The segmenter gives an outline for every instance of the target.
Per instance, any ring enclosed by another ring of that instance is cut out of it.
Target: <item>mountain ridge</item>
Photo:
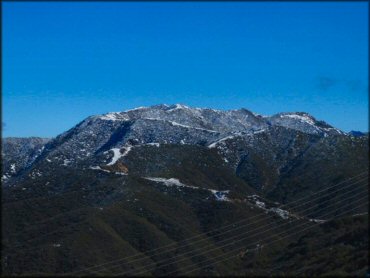
[[[182,109],[186,109],[194,112],[199,111],[212,111],[216,113],[226,114],[232,112],[244,112],[252,115],[259,118],[263,118],[267,119],[280,117],[292,116],[297,119],[307,117],[305,120],[319,122],[323,123],[328,126],[337,130],[343,134],[361,133],[364,134],[364,132],[358,131],[352,131],[348,133],[341,130],[332,126],[321,120],[317,120],[315,117],[308,113],[303,111],[280,112],[270,115],[263,115],[255,113],[248,109],[243,107],[238,109],[229,109],[225,110],[221,109],[215,109],[207,107],[202,108],[196,107],[192,107],[182,104],[156,104],[149,106],[143,106],[131,109],[129,109],[117,112],[109,112],[101,114],[90,115],[78,123],[75,125],[77,125],[87,120],[97,118],[114,121],[117,120],[123,120],[128,119],[123,116],[133,112],[135,113],[141,110],[153,110],[157,109],[169,112],[176,110]],[[11,136],[1,138],[3,139],[28,138],[33,138],[52,139],[57,136],[48,137],[30,136],[25,137]],[[294,115],[300,116],[302,117],[294,117]],[[133,119],[137,119],[134,116]],[[156,119],[154,118],[148,118],[151,119]]]
[[[191,107],[181,104],[175,104],[171,105],[163,104],[160,104],[147,107],[140,107],[119,112],[111,112],[99,115],[91,116],[93,118],[97,117],[106,120],[129,120],[124,116],[127,115],[135,119],[142,111],[141,115],[146,115],[145,111],[151,111],[155,110],[167,112],[173,112],[177,110],[187,110],[199,117],[205,117],[202,112],[206,111],[210,111],[222,115],[228,114],[231,116],[235,116],[239,113],[262,119],[265,119],[267,124],[278,125],[283,121],[285,126],[289,128],[289,123],[293,123],[295,121],[293,120],[305,122],[311,125],[320,124],[325,127],[331,129],[335,132],[345,134],[344,132],[338,129],[331,126],[325,122],[316,120],[313,116],[306,112],[281,112],[274,114],[270,116],[262,115],[255,113],[245,108],[226,110],[220,110],[209,108],[205,108]],[[290,121],[285,119],[283,120],[277,121],[278,118],[290,118]],[[161,117],[166,116],[162,112]],[[319,131],[324,131],[322,130],[316,130],[316,133]],[[146,117],[141,116],[142,119]],[[313,129],[311,132],[315,133]]]
[[[85,159],[99,153],[125,145],[158,143],[192,144],[212,146],[234,136],[252,136],[259,133],[269,132],[273,129],[281,127],[321,136],[338,135],[345,135],[345,133],[325,123],[317,120],[306,112],[284,112],[269,116],[262,116],[254,113],[244,108],[223,111],[207,108],[194,108],[181,104],[168,105],[160,104],[147,107],[140,107],[120,112],[110,112],[105,114],[89,116],[70,129],[53,138],[47,139],[34,137],[19,139],[11,137],[1,139],[4,145],[3,160],[4,158],[2,180],[6,182],[15,175],[25,170],[33,163],[58,144],[62,146],[64,142],[72,144],[67,150],[61,150],[61,157],[67,164],[73,160],[76,161],[76,150],[85,150],[85,154],[81,152],[77,160]],[[14,161],[15,154],[7,155],[12,145],[17,146],[18,142],[27,142],[29,146],[26,157],[20,157],[18,161]],[[26,161],[28,152],[36,152],[32,157]],[[86,148],[78,142],[86,143]],[[89,147],[89,140],[94,146]],[[37,141],[36,146],[32,144]]]

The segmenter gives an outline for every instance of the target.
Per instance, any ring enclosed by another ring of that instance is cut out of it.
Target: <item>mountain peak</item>
[[[301,131],[302,132],[327,136],[329,134],[344,134],[343,132],[331,126],[323,121],[316,120],[313,116],[306,112],[283,112],[275,114],[271,116],[263,116],[255,113],[245,108],[230,110],[219,110],[208,108],[194,108],[183,104],[178,103],[169,105],[165,104],[159,104],[147,107],[140,107],[120,112],[112,112],[92,117],[100,120],[117,122],[138,121],[157,121],[157,123],[169,123],[173,125],[197,129],[211,130],[223,133],[232,132],[245,132],[267,128],[269,126],[278,126]]]
[[[189,109],[191,108],[183,104],[175,104],[170,106],[169,105],[169,110],[184,109]]]

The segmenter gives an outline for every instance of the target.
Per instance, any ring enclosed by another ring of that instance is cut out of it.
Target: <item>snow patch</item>
[[[15,165],[16,164],[11,164],[11,173],[15,173],[16,172]]]
[[[216,145],[229,139],[235,138],[235,137],[233,134],[232,136],[228,136],[221,139],[209,145],[208,148],[212,148],[216,147]]]
[[[113,173],[117,175],[121,175],[124,176],[128,174],[121,172],[114,172],[108,171],[110,170],[103,169],[99,166],[90,166],[89,169],[96,170],[98,170],[109,173]]]
[[[256,203],[255,201],[256,205],[260,208],[265,208],[265,203],[260,201],[256,201]]]
[[[38,176],[41,177],[42,175],[42,173],[38,170],[33,170],[35,171],[31,172],[32,173],[28,175],[33,179],[34,179]]]
[[[148,177],[144,177],[145,179],[153,181],[158,182],[164,183],[166,186],[170,186],[185,187],[196,189],[199,189],[199,187],[190,186],[182,183],[177,179],[175,178],[170,178],[168,179],[164,178]]]
[[[140,106],[142,107],[138,107],[133,109],[125,110],[124,112],[136,111],[139,110],[145,109],[148,107]]]
[[[268,213],[271,212],[279,216],[284,219],[287,219],[291,217],[291,214],[286,210],[281,209],[276,207],[271,207],[271,205],[266,205],[266,203],[259,200],[257,199],[261,198],[257,195],[255,194],[250,196],[249,196],[255,203],[255,205],[263,210]],[[276,204],[275,202],[274,204]]]
[[[230,199],[226,196],[229,192],[229,190],[223,191],[219,191],[210,189],[210,190],[213,194],[217,201],[230,201]]]
[[[200,130],[215,133],[219,133],[218,131],[212,130],[196,127],[194,127],[178,123],[178,122],[166,120],[161,119],[157,118],[156,118],[147,117],[142,119],[157,121],[168,122],[172,125],[175,126],[183,127],[184,128]]]
[[[111,112],[106,114],[105,114],[99,117],[99,119],[103,120],[112,121],[126,121],[128,120],[127,116],[123,115],[119,112]]]
[[[121,153],[119,148],[111,148],[113,149],[109,150],[113,152],[113,157],[111,162],[106,165],[110,166],[108,165],[113,165],[121,158],[125,156],[129,153],[132,148],[131,144],[130,146],[129,144],[126,148],[125,146],[125,151],[122,153]]]
[[[110,173],[110,171],[103,169],[99,166],[90,166],[89,168],[93,170],[99,170]]]
[[[266,129],[259,129],[261,130],[253,131],[253,134],[258,134],[262,133],[266,131]]]
[[[330,128],[322,128],[323,130],[328,131],[334,131],[339,134],[344,135],[346,135],[346,133],[338,129],[333,127],[328,127]]]
[[[280,209],[281,208],[270,208],[269,211],[273,212],[280,216],[280,217],[284,219],[288,219],[290,214],[289,213],[288,211]]]
[[[175,107],[168,110],[166,111],[169,112],[180,109],[190,109],[189,107],[184,105],[178,104],[176,104]]]
[[[63,165],[64,166],[68,166],[72,161],[68,159],[64,159],[62,166]]]
[[[315,125],[314,121],[309,117],[305,115],[289,114],[283,114],[279,116],[282,118],[291,118],[296,119],[300,121],[305,122],[311,125]]]
[[[199,130],[206,131],[214,133],[218,133],[217,131],[213,130],[206,129],[202,128],[194,127],[186,125],[181,124],[173,121],[167,121],[169,122],[174,126],[178,126],[186,128],[194,129]]]
[[[217,201],[229,201],[231,200],[227,198],[226,194],[228,194],[230,190],[222,191],[211,189],[203,188],[187,185],[183,183],[181,183],[178,179],[174,178],[170,178],[168,179],[164,178],[152,177],[144,177],[145,179],[153,181],[162,183],[169,187],[172,186],[181,187],[185,187],[200,190],[205,190],[211,192]]]
[[[159,147],[160,147],[160,143],[147,143],[146,145],[154,146]]]
[[[168,121],[174,126],[178,126],[188,128],[192,128],[189,126],[185,125],[172,121]]]
[[[123,176],[128,174],[121,172],[115,172],[115,174],[119,175],[123,175]]]

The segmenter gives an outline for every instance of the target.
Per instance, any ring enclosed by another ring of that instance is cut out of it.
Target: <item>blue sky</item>
[[[34,136],[51,137],[69,129],[89,115],[98,114],[163,103],[182,103],[190,106],[220,109],[234,109],[243,107],[258,113],[268,115],[285,111],[304,111],[343,130],[368,130],[368,2],[280,2],[276,3],[232,2],[109,2],[33,2],[7,2],[3,5],[3,69],[2,114],[5,125],[2,136]]]

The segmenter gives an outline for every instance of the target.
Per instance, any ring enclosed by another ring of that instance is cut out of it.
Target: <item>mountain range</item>
[[[3,138],[2,144],[3,232],[2,269],[6,275],[69,275],[153,275],[157,276],[186,275],[296,275],[303,271],[306,275],[361,275],[366,272],[367,262],[368,163],[369,141],[368,133],[346,133],[304,112],[281,113],[271,116],[258,115],[246,109],[224,111],[211,109],[193,108],[181,104],[169,105],[163,104],[88,117],[72,128],[54,138]],[[334,257],[337,263],[330,263]]]

